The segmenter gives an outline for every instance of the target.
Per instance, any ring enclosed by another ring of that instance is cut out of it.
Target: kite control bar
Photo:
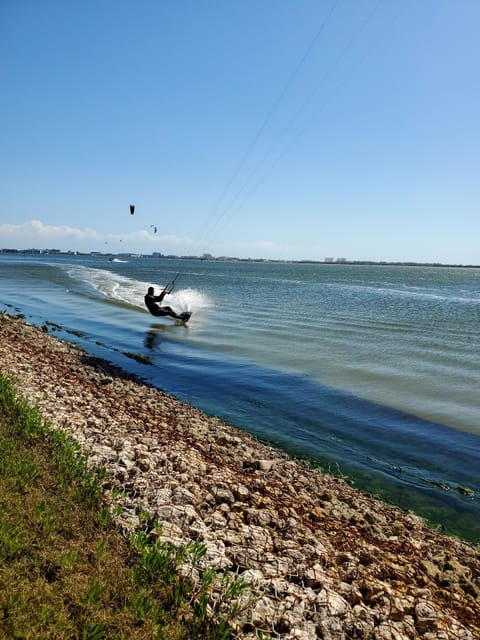
[[[167,294],[170,294],[173,290],[177,280],[180,275],[180,272],[178,272],[174,279],[169,283],[166,286],[164,290]]]

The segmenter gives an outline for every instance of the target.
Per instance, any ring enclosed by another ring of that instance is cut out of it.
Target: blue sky
[[[335,258],[480,264],[480,38],[480,2],[476,0],[178,0],[102,1],[4,0],[0,3],[0,60],[2,142],[0,146],[0,248],[56,248],[64,250],[128,252],[303,259]]]

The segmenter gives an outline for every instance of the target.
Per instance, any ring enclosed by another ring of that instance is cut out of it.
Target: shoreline
[[[207,544],[207,564],[242,576],[251,586],[253,604],[239,616],[237,638],[254,638],[260,629],[276,638],[311,640],[315,638],[438,639],[480,639],[480,550],[468,543],[433,532],[417,517],[360,492],[338,478],[304,467],[279,450],[259,442],[242,431],[213,418],[64,341],[13,316],[3,314],[0,323],[0,369],[15,380],[17,390],[56,428],[63,429],[77,440],[92,466],[107,469],[104,489],[108,498],[123,507],[117,522],[126,534],[139,526],[144,515],[162,527],[161,538],[179,544],[194,540]]]
[[[52,249],[32,249],[0,248],[0,254],[4,255],[41,257],[46,256],[75,256],[109,258],[139,257],[148,259],[165,260],[181,260],[244,263],[297,264],[365,266],[396,266],[419,267],[480,269],[480,264],[475,264],[408,261],[395,260],[397,261],[379,260],[331,258],[327,258],[323,260],[307,259],[253,258],[246,258],[230,256],[211,256],[207,257],[194,255],[180,256],[175,255],[151,254],[98,252],[85,252],[69,250],[63,251]]]

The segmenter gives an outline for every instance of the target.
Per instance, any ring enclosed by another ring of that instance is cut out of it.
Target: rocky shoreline
[[[242,576],[250,585],[251,601],[237,619],[238,639],[258,638],[260,629],[268,637],[290,640],[336,639],[399,640],[421,638],[427,640],[480,640],[480,548],[439,534],[426,527],[420,518],[403,512],[356,490],[341,480],[301,466],[286,455],[140,381],[105,362],[88,356],[72,345],[50,335],[48,327],[38,328],[5,313],[0,317],[0,368],[4,374],[14,377],[18,389],[55,428],[63,429],[77,440],[91,465],[106,468],[105,494],[123,507],[117,523],[127,532],[137,529],[145,517],[161,526],[161,538],[178,544],[196,540],[207,544],[206,564]]]

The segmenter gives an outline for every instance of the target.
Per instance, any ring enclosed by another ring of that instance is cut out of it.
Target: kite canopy
[[[130,214],[133,215],[135,210],[135,205],[131,204],[130,205]]]

